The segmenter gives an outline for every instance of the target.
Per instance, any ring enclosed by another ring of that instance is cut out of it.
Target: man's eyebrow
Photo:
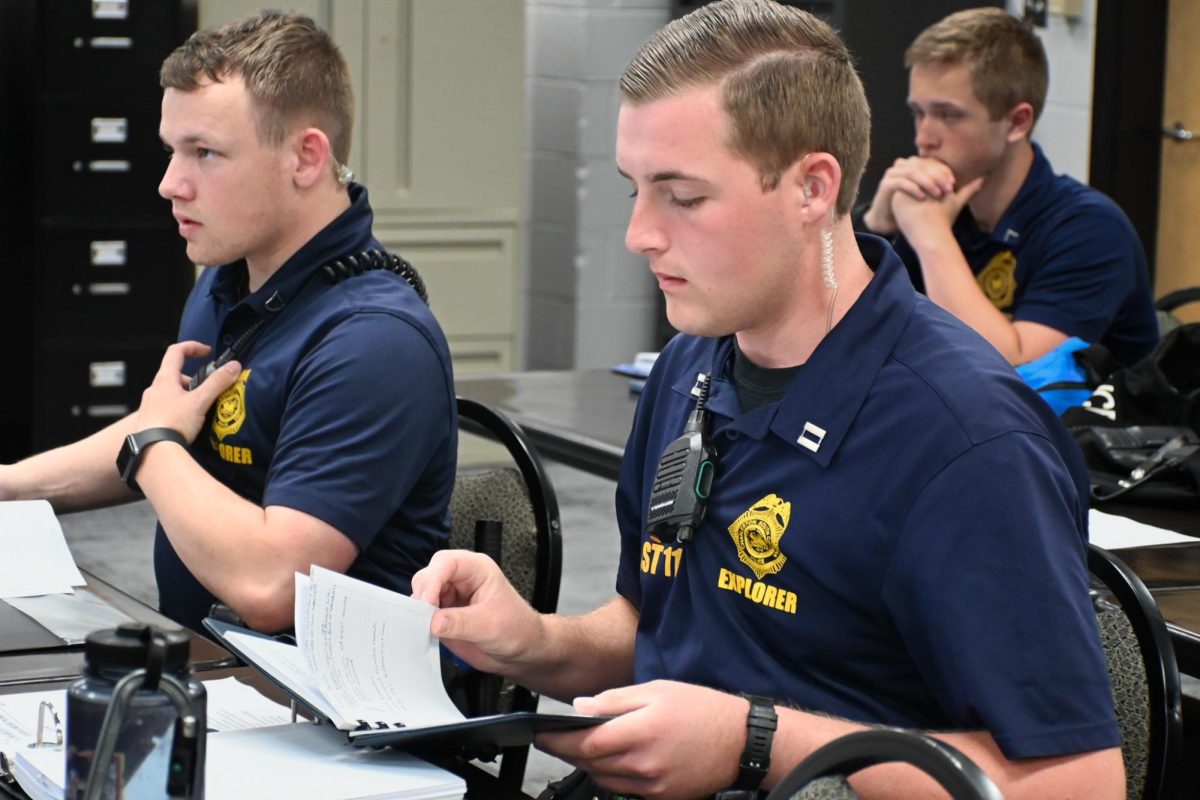
[[[698,176],[691,175],[675,170],[668,170],[652,174],[649,180],[650,183],[655,183],[675,180],[688,181],[703,181],[704,179]],[[633,182],[632,177],[622,169],[618,168],[618,173],[623,177]]]
[[[950,101],[933,101],[924,106],[910,99],[907,103],[910,110],[918,110],[924,107],[928,110],[947,111],[960,111],[964,110],[962,106]]]
[[[179,140],[178,145],[183,146],[191,145],[203,141],[205,137],[197,133],[193,133],[184,136]],[[173,146],[166,137],[164,137],[160,131],[159,136],[160,140],[167,146]]]

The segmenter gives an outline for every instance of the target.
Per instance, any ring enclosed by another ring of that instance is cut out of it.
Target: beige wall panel
[[[464,370],[516,369],[521,259],[522,158],[524,117],[524,0],[285,0],[281,4],[256,0],[200,0],[201,25],[206,27],[248,14],[267,4],[306,12],[329,30],[349,62],[357,103],[350,165],[369,189],[379,241],[413,261],[428,284],[434,309]]]
[[[508,338],[515,328],[514,309],[514,276],[511,267],[515,257],[517,231],[514,225],[478,227],[448,226],[428,227],[394,227],[376,218],[376,237],[389,249],[400,253],[414,265],[426,283],[432,308],[448,335],[469,337],[496,336]]]
[[[266,0],[200,0],[198,9],[199,13],[199,26],[203,29],[249,15],[262,8],[284,8],[293,9],[306,14],[322,24],[328,24],[328,6],[332,0],[287,0],[273,3]]]
[[[362,89],[363,105],[362,138],[356,161],[373,191],[373,202],[378,209],[470,209],[506,219],[516,219],[520,209],[523,135],[523,7],[520,0],[436,0],[367,0],[362,5],[363,44]],[[342,14],[350,14],[356,3],[334,4],[333,29],[340,30]]]

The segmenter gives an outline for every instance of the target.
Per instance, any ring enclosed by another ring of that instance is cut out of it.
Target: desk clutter
[[[313,565],[308,576],[296,573],[295,616],[296,645],[210,618],[204,623],[224,646],[255,668],[319,719],[344,732],[341,738],[359,747],[396,746],[423,752],[474,757],[508,747],[529,745],[536,733],[585,727],[601,723],[607,718],[574,714],[548,714],[522,711],[466,718],[450,698],[443,683],[440,647],[429,628],[435,607],[410,597]]]
[[[5,555],[0,561],[0,646],[0,652],[24,651],[81,644],[89,632],[133,621],[129,617],[90,592],[68,548],[60,525],[49,503],[45,501],[0,501],[0,551]]]
[[[204,796],[213,800],[239,798],[271,793],[281,797],[329,798],[333,799],[372,798],[404,800],[447,800],[464,796],[464,779],[405,753],[351,748],[332,726],[292,721],[290,710],[231,677],[204,683],[208,699],[207,753],[204,769]],[[64,717],[67,700],[66,689],[0,696],[0,787],[12,796],[43,800],[82,796],[64,793],[67,780]],[[126,797],[163,796],[162,790],[138,795],[133,784],[126,784]]]

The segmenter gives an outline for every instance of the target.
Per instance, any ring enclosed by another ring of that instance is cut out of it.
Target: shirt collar
[[[989,237],[1001,245],[1012,247],[1018,244],[1029,223],[1038,214],[1038,200],[1046,196],[1044,191],[1054,178],[1053,170],[1039,145],[1031,142],[1034,155],[1030,170],[1017,194],[1004,212]]]
[[[243,298],[240,297],[246,280],[246,264],[244,259],[219,267],[211,289],[211,295],[233,306],[240,301],[262,316],[269,307],[272,311],[281,310],[280,303],[290,301],[310,276],[319,268],[335,258],[365,250],[378,245],[372,237],[373,213],[369,204],[367,190],[362,184],[353,183],[348,187],[351,205],[284,262],[257,291]]]
[[[769,431],[826,467],[848,432],[888,355],[892,352],[911,315],[915,302],[915,292],[902,261],[882,238],[867,234],[856,234],[858,245],[867,263],[876,271],[873,279],[839,323],[822,340],[779,401],[742,414],[727,369],[732,351],[732,336],[713,340],[701,357],[701,367],[711,370],[713,377],[707,408],[715,415],[727,418],[743,434],[762,439]],[[683,375],[672,387],[678,393],[690,395],[696,383],[696,375]]]

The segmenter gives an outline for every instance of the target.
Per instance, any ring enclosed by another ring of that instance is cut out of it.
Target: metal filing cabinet
[[[73,441],[136,409],[167,345],[175,341],[178,319],[194,274],[166,202],[156,192],[167,161],[158,134],[160,100],[158,70],[162,60],[196,28],[196,0],[0,0],[0,44],[10,65],[0,87],[9,117],[26,121],[5,131],[4,171],[22,175],[23,201],[5,210],[3,238],[20,261],[11,293],[0,298],[0,320],[15,319],[0,327],[27,355],[22,380],[8,381],[1,413],[10,412],[9,428],[0,427],[0,460]]]

